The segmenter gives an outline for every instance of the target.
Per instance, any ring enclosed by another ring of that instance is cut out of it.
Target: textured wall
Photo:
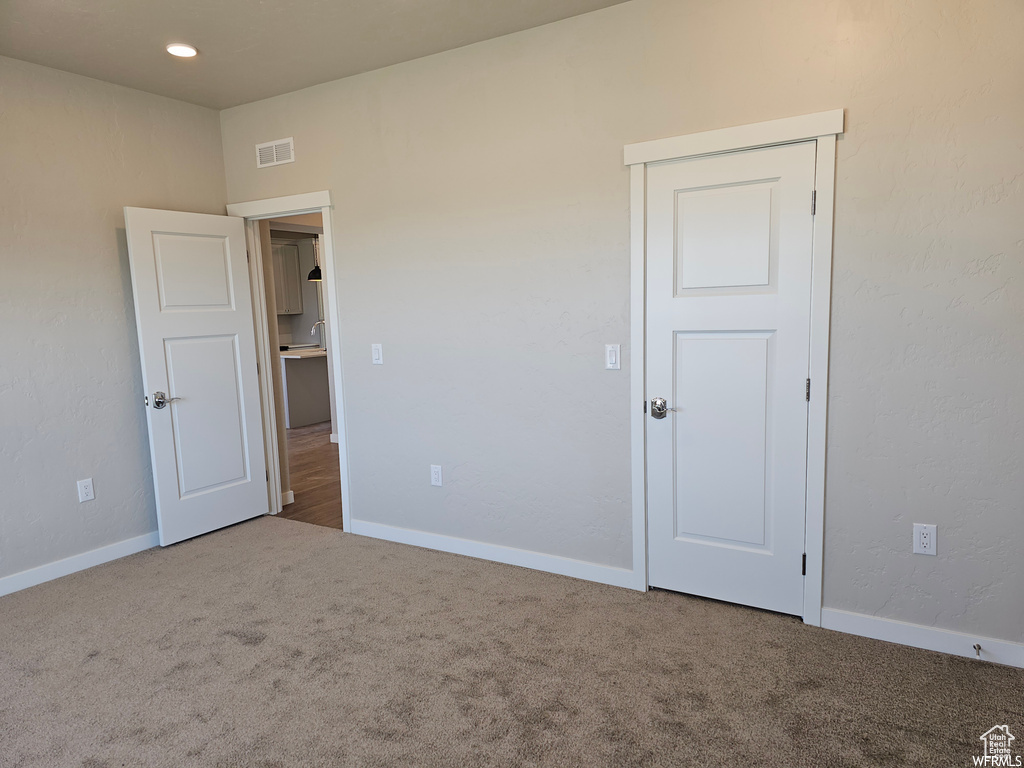
[[[835,240],[826,540],[826,605],[1024,642],[1024,332],[1024,46],[1024,4],[1013,2],[951,2],[854,3],[855,11],[841,6],[837,28],[838,67],[851,109],[850,129],[840,148]],[[937,557],[910,555],[913,522],[937,523]]]
[[[0,475],[3,491],[0,506],[0,577],[155,530],[156,522],[122,207],[128,205],[224,213],[224,185],[217,112],[5,58],[0,58],[0,271]],[[80,505],[77,500],[76,479],[92,476],[97,499]]]
[[[621,566],[629,566],[628,349],[622,372],[602,371],[602,344],[628,341],[628,174],[620,163],[625,143],[841,107],[848,108],[847,133],[839,142],[826,527],[826,606],[1019,641],[1024,640],[1022,533],[1024,402],[1024,218],[1024,46],[1024,6],[1015,0],[937,1],[639,0],[572,20],[221,113],[230,200],[242,200],[331,188],[338,248],[354,514],[359,518]],[[297,163],[257,172],[251,157],[254,142],[295,135]],[[911,556],[911,522],[938,524],[938,557]],[[428,486],[429,463],[446,466],[446,488]],[[371,342],[384,343],[386,365],[370,366]]]

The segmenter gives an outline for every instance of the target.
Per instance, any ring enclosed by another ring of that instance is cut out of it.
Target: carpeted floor
[[[163,550],[152,550],[0,599],[0,766],[13,766],[514,766],[968,766],[980,752],[982,732],[1004,722],[1024,741],[1024,671],[931,653],[804,626],[794,619],[664,592],[641,593],[344,534],[338,530],[265,517]]]

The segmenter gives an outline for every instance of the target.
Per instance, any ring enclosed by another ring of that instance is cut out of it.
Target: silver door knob
[[[182,399],[179,397],[167,397],[166,392],[158,391],[153,394],[153,405],[154,409],[161,409],[165,408],[167,404]]]
[[[651,399],[651,416],[655,419],[664,419],[668,412],[676,410],[673,408],[668,408],[666,398],[656,397]]]

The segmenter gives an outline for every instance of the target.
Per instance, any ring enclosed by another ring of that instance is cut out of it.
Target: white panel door
[[[160,541],[165,546],[268,512],[268,494],[256,360],[256,350],[243,219],[230,217],[135,208],[124,208],[147,412]],[[163,406],[158,392],[167,396]]]
[[[647,168],[647,425],[649,581],[650,585],[796,615],[802,614],[807,412],[805,384],[808,377],[812,224],[815,144],[804,143],[654,164]]]

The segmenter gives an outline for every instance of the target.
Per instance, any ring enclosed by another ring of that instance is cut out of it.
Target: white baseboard
[[[294,503],[294,493],[291,489],[282,494],[282,506],[285,506]]]
[[[154,532],[118,542],[83,553],[7,576],[0,579],[0,597],[107,562],[158,546],[159,542],[158,532]]]
[[[340,441],[339,435],[333,432],[330,436],[330,442],[333,443],[338,444]]]
[[[973,645],[981,644],[980,659],[1010,666],[1024,668],[1024,644],[963,633],[835,609],[822,608],[822,627],[828,629],[934,651],[972,658],[977,658]]]
[[[353,520],[351,532],[355,534],[498,562],[605,584],[643,591],[647,588],[643,578],[630,570],[520,549],[365,521]]]

